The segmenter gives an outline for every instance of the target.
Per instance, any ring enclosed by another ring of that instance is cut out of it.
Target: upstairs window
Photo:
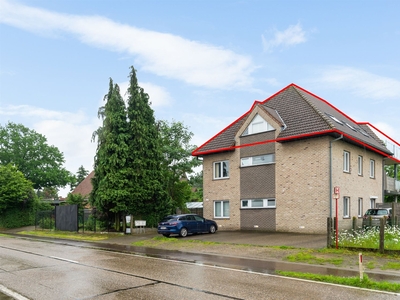
[[[241,165],[242,167],[259,165],[275,163],[275,155],[273,154],[267,154],[265,155],[256,156],[243,158],[241,160]]]
[[[350,153],[348,151],[344,151],[343,154],[343,171],[346,172],[350,172]]]
[[[375,178],[375,161],[371,159],[370,162],[370,178]]]
[[[363,158],[362,156],[358,156],[358,175],[362,176],[363,174]]]
[[[247,135],[254,134],[267,131],[274,130],[275,128],[267,122],[259,115],[257,114],[249,125],[245,130],[243,133],[243,135]]]
[[[225,160],[227,161],[214,162],[213,166],[214,172],[214,179],[220,179],[229,178],[229,161]]]

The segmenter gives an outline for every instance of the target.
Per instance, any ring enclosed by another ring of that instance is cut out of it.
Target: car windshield
[[[367,209],[366,215],[388,215],[388,211],[385,209],[369,209],[368,211]]]

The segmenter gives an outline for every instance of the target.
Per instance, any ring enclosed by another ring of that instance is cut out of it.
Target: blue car
[[[218,226],[215,221],[206,219],[198,215],[194,214],[181,214],[177,215],[170,215],[165,217],[158,225],[157,232],[168,238],[172,234],[177,234],[181,236],[181,237],[185,237],[189,234],[198,233],[214,233],[218,230]]]

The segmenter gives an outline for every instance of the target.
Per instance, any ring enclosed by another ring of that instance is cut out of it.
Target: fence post
[[[333,218],[329,217],[327,219],[327,247],[330,248],[332,247],[332,219]]]
[[[380,220],[380,231],[379,248],[379,252],[383,254],[384,252],[384,238],[385,226],[386,220],[387,219],[383,218],[381,219]]]

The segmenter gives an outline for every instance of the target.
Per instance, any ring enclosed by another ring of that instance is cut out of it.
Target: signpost
[[[340,191],[339,186],[335,186],[334,188],[333,199],[337,200],[336,201],[336,209],[335,226],[335,235],[336,245],[336,249],[338,249],[338,200],[340,196]]]

